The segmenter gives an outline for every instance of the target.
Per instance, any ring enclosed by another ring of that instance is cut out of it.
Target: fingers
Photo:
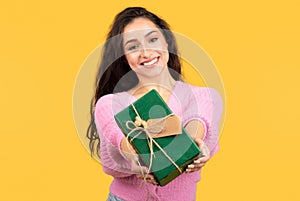
[[[185,171],[187,173],[191,173],[197,171],[199,171],[208,161],[210,158],[208,153],[207,155],[205,155],[195,160],[194,161],[192,164],[188,165],[188,166]]]
[[[149,172],[147,167],[143,166],[140,165],[140,163],[139,165],[137,161],[132,161],[131,170],[133,173],[137,174],[141,174],[141,175],[145,174]]]
[[[195,160],[194,159],[194,163],[204,163],[208,162],[210,158],[209,155],[210,154],[206,155],[203,155],[199,158]]]
[[[131,171],[136,174],[136,177],[150,183],[154,185],[158,185],[158,184],[154,176],[155,175],[149,174],[149,169],[147,167],[143,166],[139,163],[138,158],[135,158],[137,159],[131,161]]]
[[[195,162],[189,165],[188,166],[186,170],[184,171],[187,173],[191,173],[197,171],[199,171],[206,163],[207,162],[203,162],[197,161],[199,162]]]
[[[137,174],[137,176],[136,174],[137,178],[142,179],[145,181],[154,185],[158,185],[158,183],[155,178],[154,175],[150,174],[140,175],[142,174]]]
[[[147,180],[155,180],[155,179],[154,175],[150,174],[145,174],[144,176],[140,174],[135,175],[138,177],[136,178],[144,179],[145,178]]]
[[[152,183],[154,185],[158,185],[158,184],[154,176],[155,175],[149,174],[149,169],[147,167],[143,166],[142,166],[135,161],[132,161],[132,172],[136,173],[136,177],[140,179],[142,179],[147,182]]]
[[[208,162],[209,158],[210,157],[205,156],[200,158],[199,158],[195,160],[194,161],[195,164],[200,164]]]

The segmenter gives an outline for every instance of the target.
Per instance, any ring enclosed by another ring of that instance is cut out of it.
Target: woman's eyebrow
[[[127,42],[123,45],[125,46],[129,43],[134,42],[138,41],[136,40],[138,39],[133,39],[126,41]]]
[[[138,41],[136,40],[138,39],[131,39],[127,41],[126,42],[124,45],[125,46],[129,43],[134,42]],[[152,33],[156,33],[158,31],[155,30],[153,30],[149,32],[144,36],[146,37],[152,34]]]
[[[154,30],[149,32],[144,36],[146,37],[153,33],[157,32],[158,31]]]

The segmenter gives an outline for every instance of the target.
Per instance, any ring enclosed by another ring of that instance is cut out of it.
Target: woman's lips
[[[147,67],[151,67],[158,62],[159,57],[155,57],[157,58],[153,58],[152,60],[145,62],[141,63],[142,66]]]

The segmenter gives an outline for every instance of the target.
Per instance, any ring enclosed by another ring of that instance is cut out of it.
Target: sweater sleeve
[[[216,90],[211,88],[197,87],[192,87],[191,94],[190,93],[189,103],[187,104],[187,108],[185,108],[183,123],[185,125],[192,120],[199,120],[204,126],[204,135],[203,140],[208,147],[210,151],[210,155],[212,156],[218,151],[219,147],[218,141],[219,139],[219,132],[220,120],[222,115],[223,105],[222,99],[220,95]]]
[[[113,95],[111,94],[102,97],[98,100],[95,109],[95,122],[100,139],[100,152],[102,167],[104,172],[114,177],[124,177],[132,175],[131,171],[131,163],[126,159],[121,150],[121,142],[124,136],[124,135],[119,128],[115,121],[114,116],[114,110],[120,110],[120,104],[113,102]]]

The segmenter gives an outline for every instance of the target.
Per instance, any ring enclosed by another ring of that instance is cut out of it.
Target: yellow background
[[[223,78],[227,98],[225,123],[220,140],[221,150],[207,165],[202,172],[202,180],[198,186],[197,199],[207,201],[225,200],[236,201],[259,201],[300,200],[299,187],[300,176],[299,149],[299,85],[300,66],[299,53],[300,41],[299,36],[300,2],[295,0],[277,1],[180,1],[142,1],[114,0],[105,2],[88,0],[84,1],[37,1],[14,0],[1,2],[0,11],[1,36],[0,41],[0,90],[1,94],[0,177],[0,201],[33,201],[84,200],[88,201],[105,200],[111,178],[103,173],[99,164],[91,158],[79,140],[75,127],[72,114],[72,95],[76,77],[82,63],[92,50],[104,41],[109,26],[115,14],[128,6],[138,5],[143,6],[166,19],[175,31],[190,37],[204,48],[215,62]]]

